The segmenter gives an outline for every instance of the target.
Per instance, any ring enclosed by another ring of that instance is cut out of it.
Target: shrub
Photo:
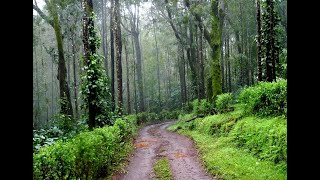
[[[239,97],[239,101],[244,107],[247,113],[252,114],[259,114],[264,116],[271,115],[277,116],[286,115],[287,107],[287,80],[279,80],[281,81],[271,83],[269,82],[260,82],[254,86],[246,88],[240,93]]]
[[[243,119],[236,124],[234,128],[231,132],[231,136],[238,147],[244,148],[249,150],[253,154],[259,158],[269,160],[275,163],[287,163],[287,137],[286,120],[280,117],[276,117],[271,119],[257,119],[254,117],[248,117]]]
[[[197,99],[192,102],[193,106],[193,113],[197,115],[206,115],[211,114],[211,111],[213,107],[212,108],[212,104],[205,99],[202,99],[199,103],[198,99]]]
[[[216,109],[219,113],[223,113],[231,110],[231,104],[233,100],[232,94],[230,93],[226,93],[218,95],[216,101],[215,100],[216,105]]]
[[[131,116],[125,120],[121,119],[116,120],[113,126],[109,126],[101,128],[97,128],[89,132],[82,132],[73,138],[64,143],[61,139],[52,145],[43,147],[38,152],[33,154],[33,168],[34,170],[33,179],[98,179],[101,177],[106,177],[112,173],[112,168],[120,162],[125,151],[125,146],[127,141],[136,130],[136,119]]]

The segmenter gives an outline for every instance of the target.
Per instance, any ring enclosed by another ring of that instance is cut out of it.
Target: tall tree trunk
[[[114,0],[110,0],[111,5],[110,20],[110,45],[111,51],[110,49],[111,57],[111,97],[112,95],[111,101],[111,105],[112,111],[115,111],[115,79],[114,74],[115,76],[114,68],[115,64],[114,66]]]
[[[136,59],[134,59],[133,64],[133,78],[134,82],[133,80],[134,90],[134,99],[135,113],[139,112],[138,111],[138,106],[137,95],[136,80]],[[131,43],[132,41],[133,56],[134,58],[135,54],[134,41],[134,40],[132,35],[132,39]]]
[[[77,86],[77,78],[76,71],[77,73],[76,68],[76,55],[75,57],[76,51],[76,47],[75,47],[76,45],[74,39],[74,35],[76,34],[73,34],[72,37],[72,50],[73,64],[73,68],[74,84],[74,95],[75,109],[75,113],[76,121],[79,121],[79,114],[78,103]]]
[[[216,96],[222,93],[222,83],[221,74],[220,57],[219,59],[220,53],[220,49],[221,35],[219,19],[218,4],[218,0],[214,1],[213,0],[211,4],[212,23],[212,40],[213,48],[212,55],[211,55],[213,63],[212,68],[212,76],[213,100],[216,99]]]
[[[68,84],[71,84],[71,79],[70,81],[71,74],[70,61],[70,57],[69,59],[70,55],[70,48],[69,41],[66,42],[68,43],[66,43],[68,47],[67,50],[67,58],[68,56],[67,61],[67,80]]]
[[[92,0],[83,0],[83,8],[85,13],[83,19],[83,31],[84,59],[85,65],[88,66],[91,64],[90,58],[90,55],[94,55],[96,52],[96,46],[94,42],[88,40],[91,38],[94,38],[94,33],[95,35],[94,28],[93,11],[93,7]],[[91,130],[95,127],[96,123],[95,120],[96,116],[98,113],[98,109],[97,105],[93,103],[94,99],[96,101],[97,94],[93,86],[89,86],[89,91],[90,93],[88,97],[88,101],[89,117],[89,121],[88,126],[89,124],[89,129]],[[90,81],[94,82],[97,81],[97,76],[93,74],[92,73],[93,76]]]
[[[160,89],[161,91],[160,85],[161,85],[160,81],[161,83],[160,78],[160,66],[159,55],[159,51],[158,47],[156,34],[155,29],[155,25],[154,28],[154,34],[156,47],[156,51],[157,65],[157,71],[158,87],[158,100],[159,106],[158,108],[160,111],[161,107],[161,93]],[[154,23],[153,24],[154,26]]]
[[[220,55],[220,40],[221,38],[219,18],[218,4],[218,0],[212,0],[211,3],[211,14],[212,20],[211,18],[212,28],[212,33],[209,33],[208,29],[206,29],[201,19],[201,16],[195,11],[191,9],[190,8],[190,1],[188,0],[184,0],[185,5],[191,12],[191,13],[195,18],[198,23],[197,24],[199,28],[203,28],[204,34],[204,36],[208,43],[211,49],[211,59],[213,63],[212,68],[212,73],[213,71],[212,77],[208,78],[210,79],[212,78],[213,97],[209,94],[208,95],[209,100],[211,101],[216,98],[216,96],[222,93],[222,83],[221,76]],[[208,89],[207,93],[212,93],[210,92],[212,91]]]
[[[169,65],[167,69],[168,74],[167,78],[168,76],[167,80],[168,78],[168,102],[170,102],[171,96],[171,69],[169,51],[168,46],[167,49],[167,64]]]
[[[190,51],[189,62],[192,73],[192,87],[193,97],[197,96],[198,95],[198,91],[197,70],[196,65],[197,61],[196,56],[196,50],[194,40],[193,20],[192,22],[190,19],[189,24],[189,40],[190,44],[189,45]]]
[[[35,58],[35,66],[36,82],[36,92],[37,98],[36,103],[37,101],[37,107],[35,113],[35,117],[36,123],[35,121],[36,126],[37,128],[39,123],[40,119],[39,121],[40,117],[39,119],[40,109],[40,100],[39,85],[38,70],[38,65],[37,58]],[[37,57],[37,53],[36,48],[35,46],[34,53],[34,57]]]
[[[53,54],[52,56],[51,71],[51,114],[53,117],[54,113],[54,105],[53,107],[54,99],[54,85],[53,87],[54,83],[54,75],[53,71],[54,59],[55,58]]]
[[[266,26],[266,41],[267,39],[266,46],[266,81],[271,82],[274,80],[275,80],[275,46],[274,35],[275,37],[274,28],[274,12],[273,14],[274,9],[273,0],[267,0],[266,3],[267,7],[266,11],[267,15],[265,20]]]
[[[61,109],[61,113],[67,115],[69,115],[72,119],[73,117],[73,112],[71,100],[69,87],[67,81],[66,82],[67,74],[66,65],[64,57],[63,42],[61,31],[58,14],[57,11],[57,4],[56,0],[52,0],[49,5],[50,5],[49,11],[53,18],[53,25],[55,33],[57,44],[59,61],[58,64],[58,75],[57,77],[59,81],[60,95],[61,103],[60,101]]]
[[[226,76],[225,75],[225,62],[223,50],[223,46],[224,42],[223,44],[225,37],[223,36],[225,36],[223,32],[224,24],[224,15],[225,17],[224,13],[219,13],[219,25],[220,37],[221,35],[220,40],[220,56],[221,60],[220,58],[221,65],[220,63],[221,69],[221,74],[222,88],[222,92],[225,92],[226,87],[224,86],[226,86],[225,81]]]
[[[130,92],[130,86],[129,71],[128,55],[127,43],[128,39],[127,38],[124,42],[125,53],[126,57],[126,70],[127,80],[126,84],[127,92],[127,113],[130,114],[131,114],[131,107]]]
[[[230,52],[229,36],[227,36],[227,54],[228,70],[228,80],[229,92],[232,92],[231,79],[232,74],[231,73],[231,67]]]
[[[117,80],[118,102],[117,111],[119,115],[122,115],[123,98],[122,91],[122,64],[121,60],[122,50],[121,29],[120,22],[121,21],[120,16],[120,7],[119,0],[115,0],[115,24],[116,22],[115,31],[115,37],[116,53],[116,57],[117,75]]]
[[[106,31],[106,15],[105,8],[106,4],[104,0],[101,0],[102,6],[101,5],[102,15],[102,44],[104,59],[104,65],[106,72],[107,76],[108,74],[108,63],[107,56],[108,58],[107,51],[107,43],[106,36],[107,38]]]
[[[204,65],[203,50],[204,52],[203,45],[203,28],[200,28],[200,47],[199,56],[200,54],[199,61],[200,59],[199,66],[199,91],[200,99],[204,99],[205,97],[205,90],[204,73]]]
[[[133,34],[135,46],[135,50],[137,63],[137,76],[138,84],[139,102],[139,112],[143,112],[145,111],[144,96],[143,82],[142,73],[142,65],[141,52],[139,40],[139,36],[137,32],[136,32]]]
[[[186,102],[186,90],[185,73],[185,67],[184,56],[184,52],[183,48],[181,44],[179,44],[178,47],[178,56],[179,54],[178,61],[179,72],[180,82],[180,86],[181,100],[182,106],[184,106]]]
[[[224,70],[225,61],[223,53],[223,43],[224,39],[222,36],[221,40],[220,45],[221,43],[220,50],[220,58],[221,74],[222,88],[222,92],[225,92],[225,82],[224,82],[226,74],[225,76],[225,68]]]
[[[257,10],[256,9],[257,19],[257,52],[257,71],[258,81],[262,81],[262,66],[261,59],[262,55],[261,40],[261,19],[260,0],[256,0],[256,4]]]

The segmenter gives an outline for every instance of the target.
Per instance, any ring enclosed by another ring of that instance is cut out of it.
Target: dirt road
[[[153,166],[156,160],[160,158],[165,156],[169,159],[171,171],[175,180],[210,180],[214,179],[207,174],[204,170],[199,161],[197,156],[197,152],[194,146],[192,141],[188,138],[178,134],[166,130],[166,126],[167,127],[174,122],[165,122],[163,123],[155,124],[147,126],[141,129],[137,138],[134,143],[135,148],[135,152],[131,158],[125,174],[120,174],[116,175],[113,179],[130,180],[143,180],[156,179],[153,170]]]

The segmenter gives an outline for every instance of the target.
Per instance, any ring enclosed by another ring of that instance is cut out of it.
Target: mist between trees
[[[69,0],[45,0],[41,9],[35,0],[32,7],[37,13],[33,18],[33,129],[49,128],[64,119],[64,126],[77,126],[84,123],[90,128],[112,124],[114,119],[123,115],[142,112],[153,112],[170,111],[183,108],[187,103],[197,99],[205,99],[210,102],[214,102],[217,95],[228,92],[237,93],[241,88],[255,84],[259,81],[276,81],[280,79],[286,79],[287,65],[287,0],[281,0],[227,0],[196,1],[182,0],[145,1],[141,0],[85,0],[81,1]]]

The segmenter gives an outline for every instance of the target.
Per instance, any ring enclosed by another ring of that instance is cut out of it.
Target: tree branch
[[[165,6],[168,14],[169,20],[170,25],[174,32],[176,38],[179,40],[182,45],[183,43],[183,42],[180,36],[179,35],[177,30],[172,21],[172,17],[170,8],[168,6],[168,0],[165,0],[166,5]]]
[[[212,41],[212,37],[211,39],[212,35],[211,34],[203,23],[201,19],[201,16],[197,13],[191,10],[190,7],[190,1],[188,0],[184,0],[185,5],[198,22],[198,24],[197,24],[199,28],[203,30],[204,36],[209,45],[210,45],[211,49],[215,49],[214,48]]]
[[[125,30],[131,34],[135,33],[133,32],[126,27],[123,23],[122,21],[120,22],[122,26]]]
[[[49,17],[42,12],[38,6],[33,4],[33,9],[37,11],[40,16],[49,24],[53,27],[54,27],[53,22],[50,18],[49,20]]]

